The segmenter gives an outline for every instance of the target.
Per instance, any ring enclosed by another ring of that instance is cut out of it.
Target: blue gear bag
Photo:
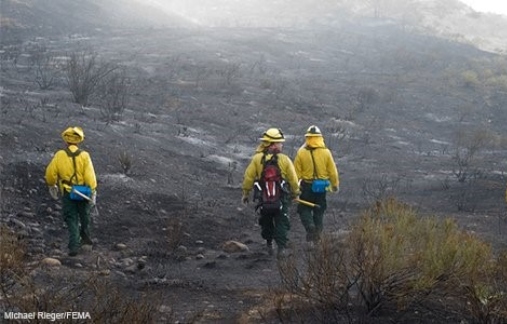
[[[330,181],[326,179],[314,179],[312,182],[312,186],[311,188],[313,193],[322,193],[326,192],[326,188],[330,185]]]
[[[90,198],[91,198],[92,192],[91,188],[88,186],[77,185],[73,185],[71,188],[70,197],[71,200],[78,201],[82,201],[86,199],[84,198],[75,192],[76,191],[77,191],[86,196]]]

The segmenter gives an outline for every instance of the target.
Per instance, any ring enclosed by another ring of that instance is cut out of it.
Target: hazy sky
[[[468,5],[477,11],[484,12],[490,12],[500,14],[507,15],[507,1],[503,0],[459,0]]]

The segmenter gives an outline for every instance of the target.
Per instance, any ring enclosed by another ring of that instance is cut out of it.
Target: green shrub
[[[414,210],[393,200],[387,200],[378,207],[366,212],[351,233],[352,268],[361,276],[358,285],[361,298],[368,312],[371,313],[385,306],[396,304],[398,310],[416,304],[420,304],[439,296],[459,296],[459,282],[482,271],[481,266],[488,263],[491,253],[489,246],[472,236],[459,230],[455,222],[449,219],[441,221],[435,218],[419,218]]]
[[[291,293],[304,297],[321,318],[330,311],[358,318],[362,316],[380,316],[387,314],[393,318],[414,314],[415,310],[438,316],[450,316],[461,313],[473,320],[482,323],[497,323],[507,320],[506,310],[506,257],[495,258],[489,245],[470,233],[460,230],[455,221],[451,219],[441,220],[435,217],[422,217],[412,208],[393,199],[388,199],[378,203],[363,213],[344,241],[339,241],[331,235],[325,236],[316,249],[307,255],[303,266],[298,267],[296,262],[287,262],[281,273],[284,285]]]
[[[507,74],[493,76],[489,78],[485,82],[488,87],[498,91],[503,91],[503,92],[507,91]]]
[[[466,87],[472,88],[476,88],[480,83],[478,74],[474,71],[470,70],[468,70],[461,73],[461,77],[463,85]]]

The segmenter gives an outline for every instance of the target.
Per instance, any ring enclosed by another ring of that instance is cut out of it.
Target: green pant
[[[300,199],[319,205],[321,208],[307,206],[302,204],[298,204],[297,211],[303,225],[306,231],[306,241],[319,241],[323,228],[323,220],[325,211],[327,207],[326,198],[326,193],[314,193],[311,189],[311,184],[306,183],[302,183],[301,190]]]
[[[90,241],[90,232],[89,228],[90,222],[90,217],[91,205],[86,201],[75,201],[71,200],[69,194],[65,193],[62,198],[62,211],[64,220],[67,225],[69,233],[69,239],[68,248],[70,252],[77,252],[81,244],[81,238],[85,241]]]
[[[282,207],[278,213],[270,214],[263,214],[261,210],[261,215],[259,219],[259,224],[261,227],[261,235],[264,239],[269,241],[274,240],[279,248],[286,248],[288,241],[288,232],[290,229],[290,220],[288,216],[288,212],[290,201],[285,198],[282,201]]]

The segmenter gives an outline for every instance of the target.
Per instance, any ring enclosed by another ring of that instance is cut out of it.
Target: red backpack
[[[256,207],[256,211],[260,212],[263,215],[276,214],[282,209],[282,197],[284,190],[283,185],[284,181],[282,177],[280,169],[278,165],[278,157],[275,153],[270,160],[266,160],[266,154],[264,154],[261,160],[263,167],[260,179],[255,184],[254,200],[258,200],[259,202]]]

